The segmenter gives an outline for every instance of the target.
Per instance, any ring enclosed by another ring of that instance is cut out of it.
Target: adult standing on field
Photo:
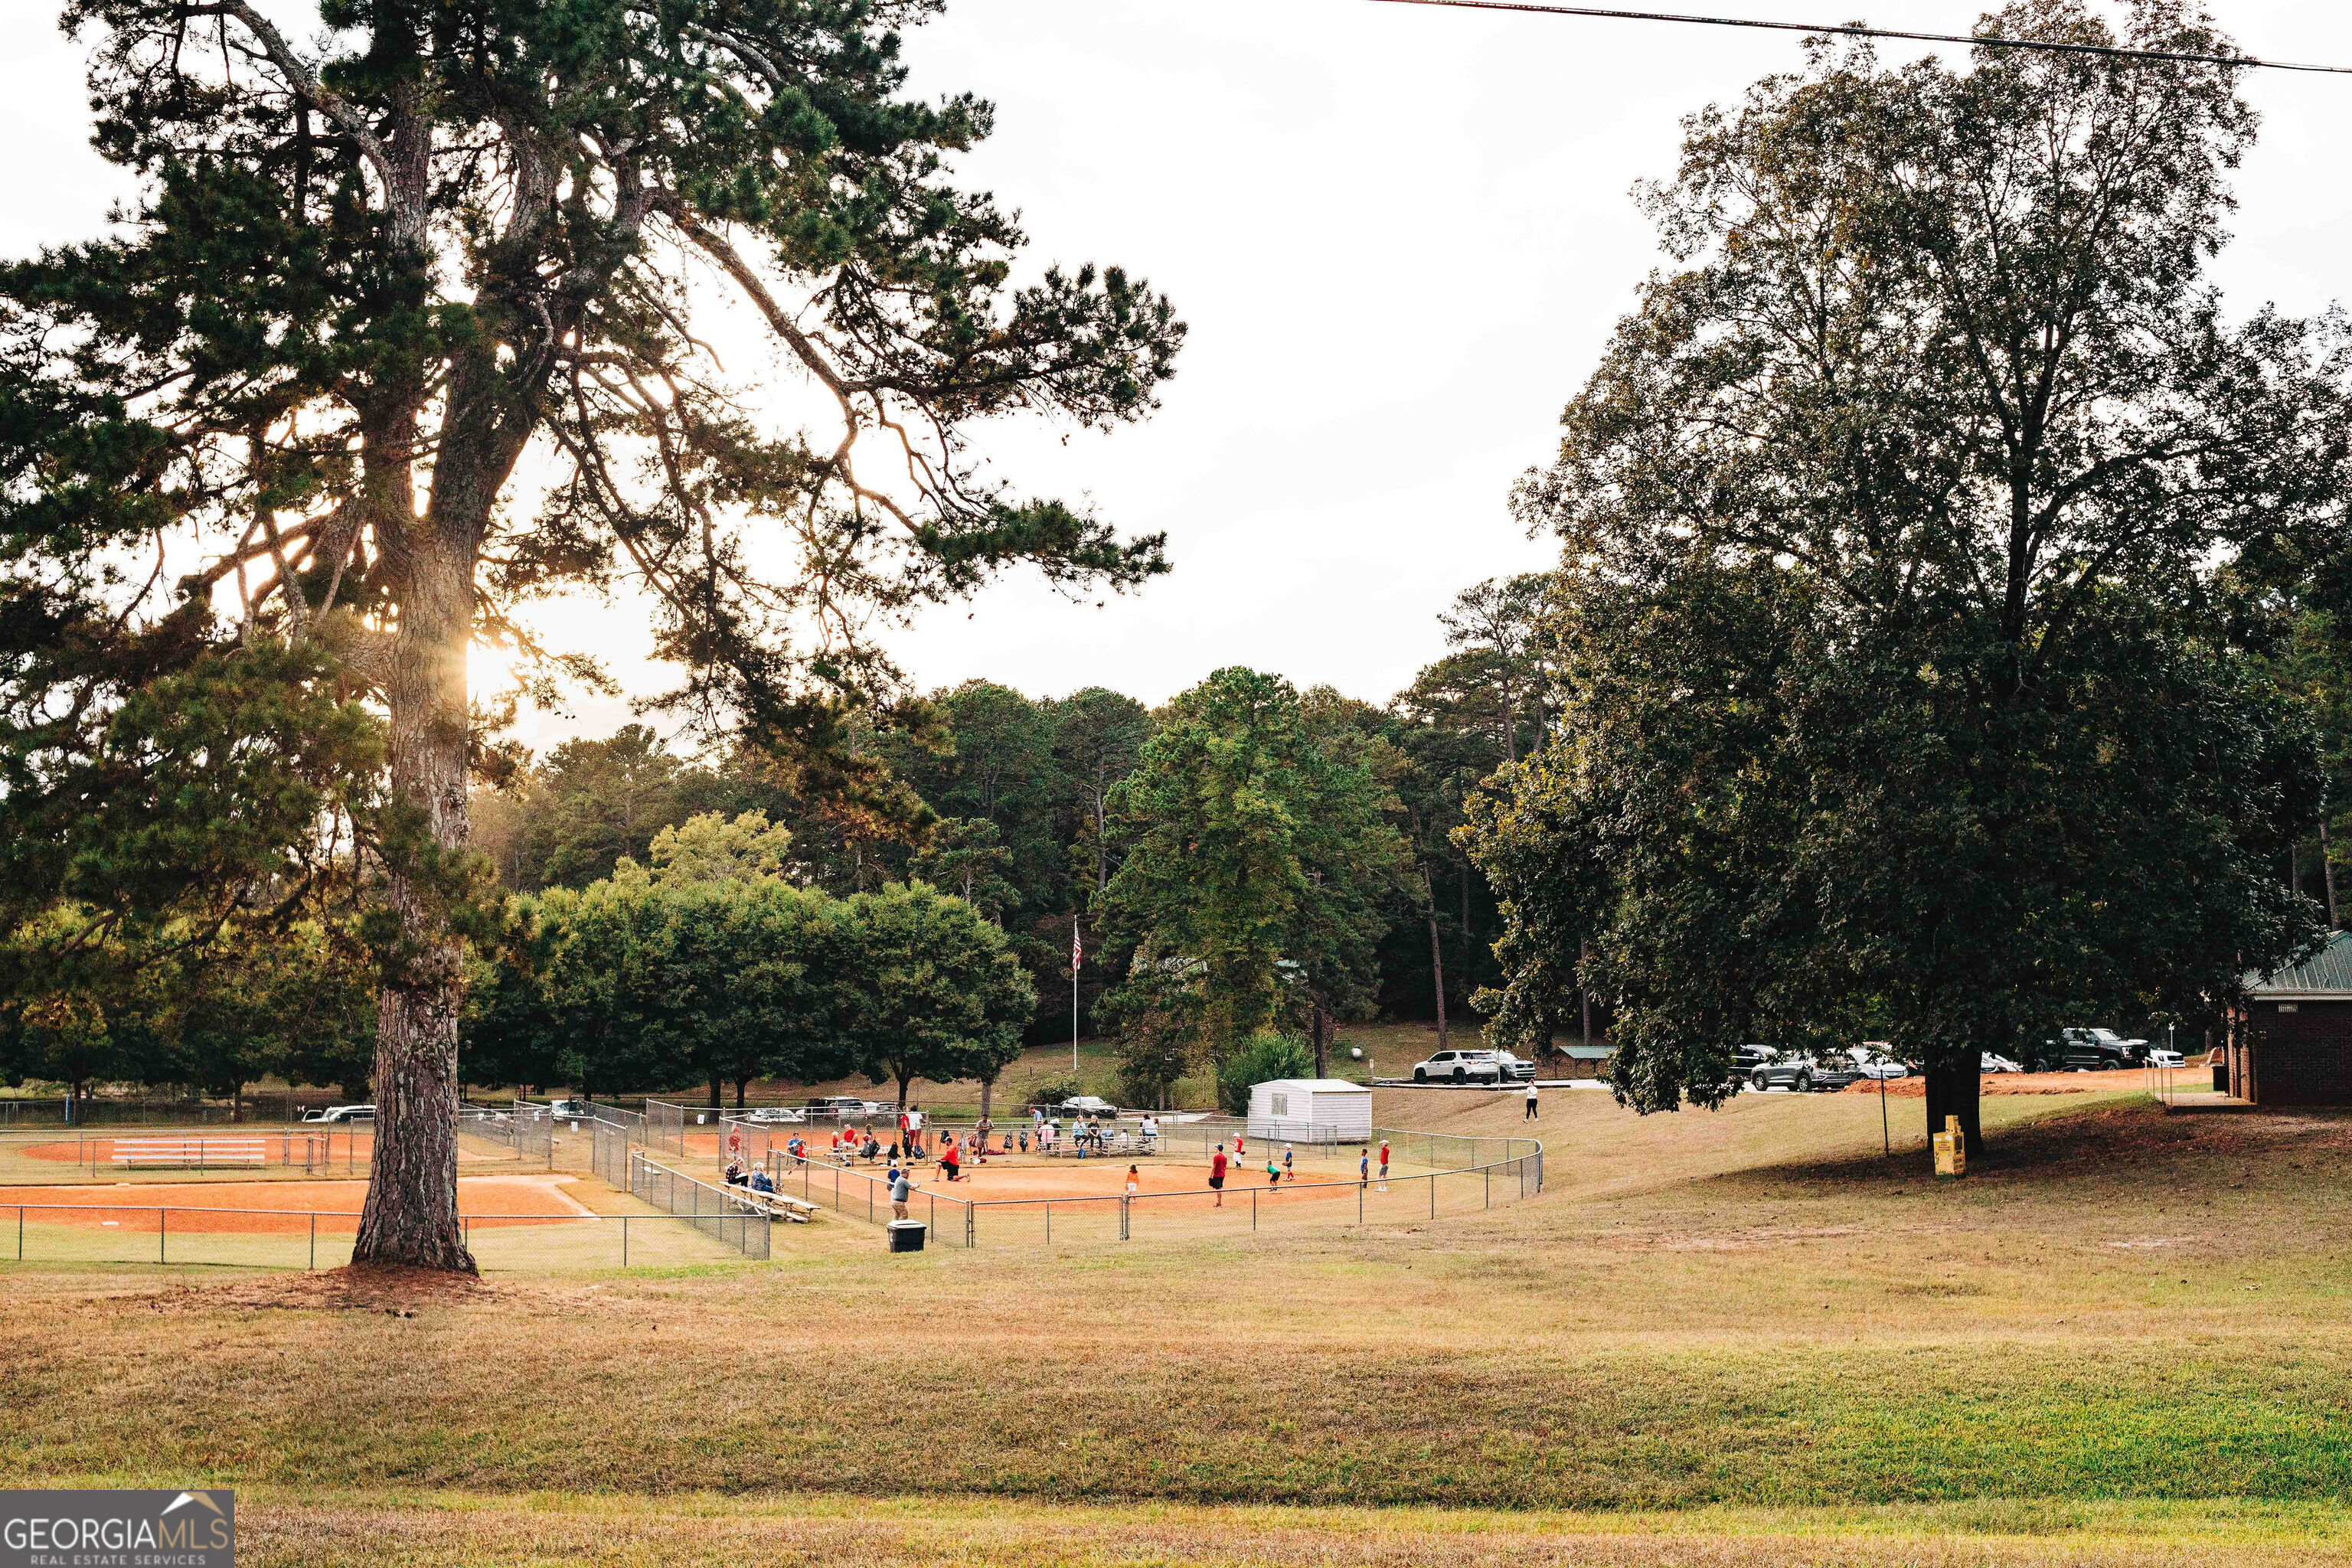
[[[1531,1079],[1527,1085],[1524,1101],[1525,1107],[1523,1121],[1539,1120],[1538,1095],[1538,1085]]]
[[[1222,1207],[1222,1193],[1228,1166],[1224,1145],[1221,1142],[1217,1147],[1211,1163],[1210,1186],[1216,1194],[1214,1206]]]
[[[893,1169],[889,1191],[894,1219],[904,1220],[908,1218],[908,1204],[911,1194],[911,1184],[905,1169]]]

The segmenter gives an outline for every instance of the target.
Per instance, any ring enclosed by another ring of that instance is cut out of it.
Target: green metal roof
[[[1586,1046],[1579,1044],[1556,1047],[1559,1054],[1575,1060],[1601,1061],[1609,1059],[1613,1054],[1613,1047],[1603,1046]]]
[[[2341,993],[2352,1000],[2352,932],[2337,931],[2331,934],[2326,946],[2317,953],[2302,963],[2285,967],[2263,978],[2250,978],[2250,991],[2256,995],[2277,994],[2309,994],[2318,993]]]

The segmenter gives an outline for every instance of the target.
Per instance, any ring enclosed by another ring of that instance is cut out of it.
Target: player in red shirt
[[[1391,1157],[1390,1145],[1384,1137],[1379,1151],[1379,1190],[1386,1192],[1388,1172]]]
[[[1216,1194],[1215,1206],[1222,1207],[1222,1193],[1229,1163],[1222,1142],[1213,1155],[1209,1181],[1212,1188]]]

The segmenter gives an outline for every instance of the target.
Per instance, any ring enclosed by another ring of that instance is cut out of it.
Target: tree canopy
[[[1644,1110],[1720,1098],[1737,1043],[1822,1037],[1866,1025],[1929,1067],[1929,1116],[1975,1118],[1976,1052],[2032,1039],[2084,1011],[2204,1011],[2314,939],[2317,911],[2285,888],[2284,852],[2321,803],[2309,730],[2252,668],[2215,606],[2216,563],[2339,527],[2346,490],[2347,363],[2340,330],[2263,310],[2232,323],[2204,276],[2252,122],[2223,66],[1986,50],[1963,72],[1929,61],[1885,70],[1864,47],[1817,47],[1809,70],[1760,82],[1740,107],[1692,117],[1679,174],[1645,198],[1681,268],[1654,279],[1568,413],[1559,458],[1519,490],[1522,518],[1564,541],[1558,636],[1567,701],[1550,742],[1474,811],[1473,843],[1504,900],[1500,1037],[1544,1038],[1583,978],[1617,1003],[1619,1094]],[[2074,0],[2030,0],[1991,19],[2000,33],[2099,43],[2110,33]],[[2187,54],[2228,48],[2173,5],[2131,6],[2129,42]]]
[[[952,182],[948,162],[988,134],[992,110],[974,97],[907,98],[900,34],[938,9],[931,0],[738,0],[331,4],[292,32],[247,0],[68,0],[65,26],[89,42],[97,148],[136,183],[108,234],[0,268],[0,567],[9,638],[9,817],[36,830],[78,810],[74,791],[94,774],[131,808],[181,811],[177,845],[125,843],[114,886],[133,897],[151,851],[188,887],[244,886],[247,833],[307,844],[310,822],[181,809],[168,750],[110,766],[116,722],[167,681],[275,647],[279,714],[207,713],[225,757],[251,731],[318,765],[290,771],[316,790],[383,780],[391,808],[363,825],[382,862],[376,1157],[357,1257],[466,1268],[454,1190],[455,1055],[467,932],[487,922],[466,850],[467,766],[487,758],[467,702],[468,645],[505,641],[548,676],[596,677],[584,656],[537,647],[515,616],[537,594],[630,580],[656,604],[656,647],[683,671],[674,704],[707,723],[741,723],[802,779],[844,746],[849,713],[894,680],[864,628],[1025,563],[1061,584],[1129,586],[1165,568],[1160,545],[992,475],[977,437],[986,420],[1025,411],[1097,428],[1148,414],[1183,334],[1169,302],[1118,268],[1046,268],[1016,282],[1024,237],[1008,213]],[[688,284],[703,270],[797,375],[807,409],[760,408],[708,350],[710,292]],[[383,717],[383,773],[353,753],[336,700],[356,696]],[[199,868],[226,857],[236,875],[210,883]]]
[[[1318,1001],[1366,976],[1386,921],[1380,896],[1402,870],[1402,845],[1388,816],[1393,799],[1373,774],[1360,741],[1339,714],[1314,715],[1287,681],[1233,667],[1171,700],[1136,770],[1111,793],[1109,808],[1123,858],[1097,900],[1117,932],[1136,944],[1136,977],[1144,986],[1160,988],[1171,975],[1198,992],[1205,1039],[1220,1059],[1235,1041],[1297,1010],[1323,1011]],[[1301,984],[1296,1001],[1285,997],[1285,963]],[[1129,1005],[1160,1007],[1159,1000],[1136,995]]]

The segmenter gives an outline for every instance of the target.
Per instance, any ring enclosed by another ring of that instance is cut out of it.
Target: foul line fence
[[[1405,1174],[1294,1181],[1275,1187],[1257,1185],[1238,1167],[1230,1186],[1142,1194],[1018,1199],[968,1199],[925,1185],[913,1187],[910,1207],[928,1220],[932,1239],[972,1249],[986,1242],[1052,1241],[1059,1209],[1064,1239],[1108,1239],[1115,1221],[1117,1240],[1133,1239],[1138,1222],[1200,1213],[1207,1205],[1230,1212],[1236,1229],[1245,1209],[1252,1232],[1267,1220],[1286,1219],[1317,1201],[1336,1203],[1344,1216],[1353,1195],[1353,1221],[1419,1219],[1486,1209],[1534,1196],[1543,1190],[1543,1148],[1534,1140],[1467,1138],[1377,1129],[1371,1142],[1443,1152],[1450,1143],[1502,1156],[1465,1166]],[[870,1169],[802,1156],[771,1145],[759,1156],[777,1190],[851,1217],[879,1223],[892,1216],[887,1177]],[[1330,1210],[1308,1209],[1313,1217],[1328,1217]],[[944,1207],[948,1226],[938,1223]]]

